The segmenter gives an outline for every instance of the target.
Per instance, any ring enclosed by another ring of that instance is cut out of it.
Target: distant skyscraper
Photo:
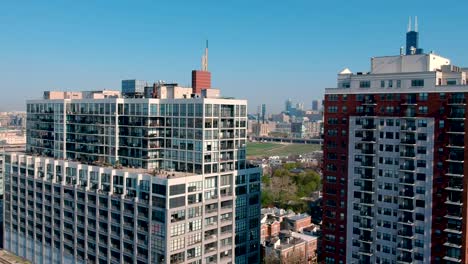
[[[261,107],[262,119],[262,123],[265,123],[266,119],[266,104],[262,104]]]
[[[211,74],[208,70],[208,41],[206,41],[206,44],[205,53],[202,57],[202,69],[200,70],[193,70],[192,73],[192,85],[193,93],[196,94],[201,94],[201,90],[211,88]]]
[[[290,112],[291,112],[293,108],[292,104],[293,104],[291,99],[287,99],[286,103],[285,104],[285,111],[289,113]]]
[[[322,255],[325,263],[468,263],[467,177],[468,173],[467,138],[466,131],[468,87],[468,69],[451,65],[449,59],[433,54],[372,57],[370,74],[354,74],[347,69],[338,74],[337,87],[325,90],[323,188],[323,232]]]
[[[312,103],[312,111],[318,111],[319,109],[319,101],[317,100],[313,100]]]
[[[296,110],[301,111],[305,110],[304,109],[304,103],[297,103],[296,106]]]
[[[423,51],[419,46],[419,39],[418,24],[417,17],[415,17],[415,21],[414,30],[412,29],[411,24],[411,19],[410,17],[408,27],[408,31],[406,34],[406,55],[421,54],[423,53]]]
[[[122,80],[122,94],[130,96],[140,95],[143,96],[145,92],[145,87],[149,86],[148,85],[148,82],[140,80]]]

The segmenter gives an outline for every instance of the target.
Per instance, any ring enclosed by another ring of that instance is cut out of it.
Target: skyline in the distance
[[[210,40],[210,60],[209,69],[212,73],[213,87],[222,89],[222,95],[248,99],[250,112],[255,111],[258,105],[266,102],[269,113],[283,110],[285,99],[290,98],[295,102],[303,102],[308,109],[312,100],[322,98],[324,88],[336,86],[336,74],[347,66],[354,72],[368,70],[370,56],[396,55],[404,42],[408,16],[419,16],[420,46],[428,52],[437,47],[436,53],[449,58],[458,58],[454,63],[461,66],[468,65],[468,51],[463,49],[468,38],[457,31],[468,26],[464,13],[468,4],[463,2],[456,6],[446,6],[446,12],[433,16],[434,8],[429,1],[378,3],[371,1],[342,4],[336,1],[317,3],[302,1],[286,4],[282,2],[260,2],[238,1],[234,3],[205,2],[187,3],[175,2],[160,4],[149,1],[132,2],[128,1],[99,2],[82,1],[72,3],[12,2],[3,4],[0,13],[0,40],[2,44],[0,70],[3,74],[1,84],[0,111],[24,110],[25,100],[39,98],[44,90],[75,90],[120,89],[121,79],[161,80],[175,81],[183,85],[190,84],[190,70],[199,68],[206,38]]]

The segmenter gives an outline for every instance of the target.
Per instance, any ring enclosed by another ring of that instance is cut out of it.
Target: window
[[[201,242],[202,238],[202,237],[201,233],[197,233],[192,235],[191,235],[187,237],[187,246],[188,246]]]
[[[397,88],[401,88],[401,80],[397,80]]]
[[[419,79],[415,80],[411,80],[411,86],[414,87],[423,87],[424,85],[424,80],[422,79]]]
[[[183,209],[181,210],[175,211],[171,213],[171,222],[175,222],[185,220],[185,209]]]
[[[360,88],[370,88],[371,84],[370,81],[360,81]]]
[[[427,134],[423,133],[418,133],[418,140],[422,141],[426,141],[427,139]]]
[[[188,218],[192,218],[201,216],[202,212],[202,208],[203,207],[200,206],[196,207],[188,208]]]
[[[198,219],[188,223],[188,232],[197,231],[195,230],[200,230],[202,225],[201,219]]]
[[[418,119],[417,122],[417,126],[420,127],[427,127],[427,120],[423,119]]]
[[[177,238],[173,240],[172,240],[170,245],[171,251],[173,251],[181,249],[185,247],[185,238]]]
[[[417,160],[417,167],[420,168],[425,168],[426,166],[426,160]]]
[[[428,93],[420,93],[419,96],[419,100],[422,101],[427,101],[428,99]]]
[[[393,80],[389,80],[388,83],[388,87],[391,88],[393,87]]]
[[[385,86],[385,81],[383,80],[381,80],[380,85],[381,88],[384,88]]]
[[[343,88],[350,88],[350,82],[342,82],[340,87]]]
[[[444,120],[439,120],[439,128],[444,128],[445,124]]]
[[[422,146],[418,146],[417,149],[417,153],[420,154],[426,154],[426,147]]]
[[[181,235],[185,233],[185,223],[181,223],[183,224],[171,225],[170,230],[171,228],[171,237],[177,236]]]
[[[209,177],[211,178],[206,178],[205,181],[205,188],[213,188],[217,187],[217,178],[215,177]]]
[[[170,186],[170,194],[171,196],[174,195],[184,194],[185,192],[185,184],[177,184],[179,185],[174,185]]]
[[[330,106],[327,108],[327,112],[332,113],[337,113],[338,111],[338,107],[336,106]]]
[[[428,112],[428,107],[426,106],[420,106],[418,109],[419,113],[422,114],[427,114]]]
[[[196,181],[198,182],[194,182],[188,183],[188,192],[190,192],[201,191],[203,187],[203,185],[202,181]]]
[[[180,197],[172,198],[170,200],[170,208],[174,208],[178,207],[185,206],[185,196]]]
[[[447,79],[447,85],[456,85],[457,84],[457,80],[455,79]]]

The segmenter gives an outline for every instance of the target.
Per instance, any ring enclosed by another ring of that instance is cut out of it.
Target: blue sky
[[[400,46],[404,45],[404,38],[409,16],[418,15],[421,46],[427,51],[432,50],[451,59],[457,65],[468,66],[467,34],[468,20],[465,13],[468,8],[468,0],[451,5],[441,5],[439,1],[252,1],[145,1],[141,0],[125,1],[25,1],[5,0],[0,3],[0,111],[24,109],[25,99],[39,98],[44,90],[71,90],[120,89],[120,80],[128,78],[175,81],[183,85],[190,84],[190,70],[199,68],[205,40],[209,38],[210,48],[209,68],[212,73],[213,86],[221,88],[223,95],[249,99],[250,109],[256,109],[258,104],[266,103],[268,110],[280,111],[286,98],[304,102],[309,108],[311,100],[321,98],[325,87],[335,87],[336,74],[345,66],[356,72],[369,70],[369,57],[398,54]]]

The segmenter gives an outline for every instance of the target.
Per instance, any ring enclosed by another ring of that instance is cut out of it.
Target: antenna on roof
[[[417,16],[415,16],[415,27],[414,31],[417,32],[418,32],[418,23]]]
[[[202,57],[202,71],[208,71],[208,40],[206,40],[206,44],[205,53]]]
[[[411,15],[409,18],[408,27],[407,31],[410,32],[411,30]]]

